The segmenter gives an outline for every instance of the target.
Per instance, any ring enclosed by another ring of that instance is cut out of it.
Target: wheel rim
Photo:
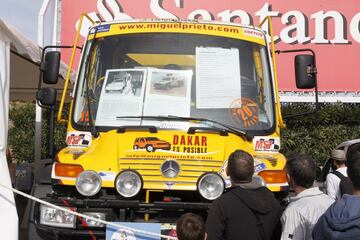
[[[154,151],[154,149],[152,145],[150,145],[146,148],[148,152],[150,152]]]

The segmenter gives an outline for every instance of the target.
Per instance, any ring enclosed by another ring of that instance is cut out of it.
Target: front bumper
[[[94,239],[99,240],[105,239],[105,229],[97,230],[92,229],[89,231],[90,230],[80,229],[70,229],[51,227],[39,224],[35,224],[35,226],[37,233],[41,240],[42,239],[47,240],[57,239],[78,240],[85,240],[89,239],[94,240]],[[29,238],[31,239],[31,235]]]
[[[203,203],[195,202],[165,202],[155,201],[151,203],[147,203],[136,200],[125,200],[115,199],[110,197],[95,199],[82,199],[59,197],[53,197],[41,198],[43,200],[59,206],[70,207],[77,208],[77,212],[81,213],[88,212],[106,212],[106,221],[113,222],[138,221],[144,221],[145,214],[150,214],[150,222],[159,222],[174,223],[179,216],[183,213],[189,211],[205,215],[211,204],[210,202]],[[39,204],[34,204],[34,219],[33,224],[40,239],[95,239],[105,239],[105,235],[106,227],[91,227],[83,225],[81,219],[77,218],[76,228],[72,229],[49,226],[40,224],[39,217]]]

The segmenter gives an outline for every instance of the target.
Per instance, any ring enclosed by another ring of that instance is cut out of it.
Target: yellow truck
[[[264,184],[280,198],[286,194],[288,188],[284,168],[286,159],[280,152],[280,129],[284,126],[281,114],[277,83],[274,44],[271,37],[258,27],[218,22],[159,20],[120,21],[95,23],[90,29],[83,47],[70,107],[68,120],[63,118],[63,105],[69,81],[70,71],[64,86],[64,93],[58,109],[57,118],[58,123],[67,123],[66,147],[57,152],[52,159],[42,163],[33,190],[34,195],[50,202],[111,222],[127,221],[172,222],[182,213],[189,211],[195,212],[205,217],[212,200],[220,196],[231,184],[226,174],[227,158],[234,150],[241,149],[251,153],[255,160],[255,179]],[[105,225],[94,221],[79,219],[71,215],[44,205],[32,203],[28,230],[30,239],[51,239],[59,237],[82,239],[95,236],[100,239],[105,237]],[[314,88],[314,59],[312,55],[297,55],[296,70],[297,84],[302,88]],[[60,52],[47,51],[42,64],[43,82],[49,84],[56,83]],[[37,97],[40,104],[50,109],[51,121],[55,114],[56,92],[52,87],[40,88]],[[183,81],[174,88],[154,88],[166,77],[172,75]],[[106,91],[118,78],[128,79],[122,91]],[[78,31],[74,45],[70,67],[71,69],[79,36]],[[55,149],[50,147],[51,156]]]

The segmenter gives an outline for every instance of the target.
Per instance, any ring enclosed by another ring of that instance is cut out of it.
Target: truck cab
[[[63,98],[57,116],[58,122],[67,122],[67,147],[60,150],[50,164],[50,185],[38,184],[35,193],[47,201],[108,221],[145,221],[174,222],[181,213],[191,211],[206,217],[206,213],[212,201],[220,196],[231,184],[226,173],[227,159],[234,150],[241,149],[252,154],[255,160],[255,176],[278,196],[286,194],[288,188],[284,168],[286,160],[280,151],[280,128],[283,127],[277,90],[276,75],[273,59],[267,36],[260,28],[229,23],[162,20],[139,20],[97,23],[90,29],[83,48],[68,119],[62,119]],[[81,220],[55,209],[34,203],[31,211],[30,238],[40,237],[54,238],[61,235],[71,236],[75,239],[84,237],[89,229],[98,237],[104,238],[105,226],[91,221]],[[163,80],[174,81],[172,87],[162,87]],[[123,83],[121,90],[115,89],[114,82]]]

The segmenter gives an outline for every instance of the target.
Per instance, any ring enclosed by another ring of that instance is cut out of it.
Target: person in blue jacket
[[[320,239],[325,240],[335,240],[337,239],[356,240],[360,239],[360,144],[353,148],[353,154],[347,156],[347,162],[348,164],[347,173],[353,185],[353,195],[344,194],[342,198],[333,204],[319,219],[313,230],[313,239],[316,240]]]

